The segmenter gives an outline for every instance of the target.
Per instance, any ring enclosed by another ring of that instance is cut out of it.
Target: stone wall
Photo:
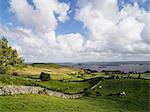
[[[60,92],[58,92],[46,89],[46,88],[31,86],[24,86],[10,85],[6,85],[8,86],[4,86],[0,87],[0,96],[10,95],[25,94],[44,94],[49,96],[53,96],[60,97],[67,99],[76,99],[84,96],[86,94],[84,93],[85,91],[83,93],[69,94],[64,93]],[[89,88],[89,89],[93,89],[91,90],[95,89],[99,84],[100,86],[101,80],[99,80],[99,81]]]
[[[59,92],[54,91],[39,87],[29,86],[19,86],[13,85],[10,85],[6,86],[0,87],[0,96],[10,95],[25,94],[45,94],[49,96],[53,96],[60,97],[67,99],[76,99],[81,97],[84,96],[84,93],[73,94],[71,95]]]
[[[97,86],[101,84],[101,81],[99,81],[99,82],[91,87],[92,90],[96,88]]]

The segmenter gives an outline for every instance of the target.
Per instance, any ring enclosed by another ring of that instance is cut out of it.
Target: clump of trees
[[[41,79],[41,81],[49,81],[50,79],[50,74],[42,72],[40,75],[39,79]]]
[[[8,44],[8,40],[4,37],[3,36],[0,40],[0,74],[13,74],[15,70],[19,69],[20,68],[24,67],[25,63],[24,65],[24,61],[23,58],[19,57],[19,56],[16,49],[14,49]]]

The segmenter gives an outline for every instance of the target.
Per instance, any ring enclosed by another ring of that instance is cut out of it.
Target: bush
[[[92,93],[91,92],[90,89],[86,88],[84,89],[83,90],[85,95],[88,96]]]
[[[96,91],[96,96],[101,96],[100,92]]]
[[[12,75],[14,76],[18,76],[18,73],[17,72],[13,72]]]
[[[39,79],[41,79],[41,81],[49,81],[50,79],[50,74],[42,72],[40,75]]]

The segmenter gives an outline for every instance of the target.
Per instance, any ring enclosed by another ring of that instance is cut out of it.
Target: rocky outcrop
[[[59,92],[54,91],[39,87],[29,86],[19,86],[13,85],[10,85],[6,86],[0,87],[0,96],[10,95],[25,94],[45,94],[49,96],[53,96],[60,97],[67,99],[76,99],[81,97],[84,96],[84,93],[70,94],[72,95],[68,94],[67,94]]]

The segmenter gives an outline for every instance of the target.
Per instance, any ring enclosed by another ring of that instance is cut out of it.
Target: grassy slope
[[[3,112],[42,112],[40,111],[49,112],[148,112],[149,90],[148,92],[149,86],[149,80],[106,80],[102,83],[103,87],[104,88],[97,90],[99,89],[96,90],[101,92],[102,96],[97,97],[94,95],[90,95],[89,97],[85,97],[78,99],[74,100],[70,99],[64,99],[55,97],[51,97],[43,95],[28,95],[8,96],[0,96],[0,111]],[[124,90],[127,92],[127,96],[123,97],[113,96],[107,96],[107,94],[111,93],[115,93]]]
[[[149,106],[149,90],[150,80],[136,79],[118,79],[116,80],[104,80],[102,83],[102,89],[100,89],[96,88],[89,96],[74,100],[70,99],[65,99],[43,95],[27,95],[7,96],[0,96],[0,112],[42,112],[40,111],[49,112],[148,112]],[[18,72],[18,76],[0,75],[0,85],[10,85],[8,84],[17,85],[38,85],[43,86],[47,88],[64,92],[70,93],[74,93],[78,92],[83,89],[89,87],[89,83],[87,82],[68,82],[58,81],[63,79],[68,80],[82,80],[82,78],[77,78],[77,74],[74,73],[83,72],[82,70],[68,67],[60,66],[53,64],[41,65],[43,64],[37,64],[35,65],[30,65],[26,68],[23,70],[19,70]],[[39,77],[40,76],[38,75],[42,72],[47,72],[51,74],[51,78],[53,79],[48,82],[42,82],[35,78]],[[108,94],[113,93],[122,92],[120,91],[125,91],[127,92],[127,96],[123,97],[113,96],[107,96]],[[97,73],[95,74],[86,76],[85,79],[91,78],[94,77],[103,76],[106,74],[101,73]],[[102,94],[102,96],[96,97],[95,93],[98,91]],[[143,76],[146,77],[150,75],[148,75]]]
[[[81,80],[80,78],[76,78],[76,76],[72,75],[69,74],[74,74],[80,72],[82,72],[82,70],[74,68],[64,66],[53,64],[32,64],[34,65],[29,65],[25,68],[21,70],[18,70],[17,73],[21,76],[28,76],[39,77],[39,75],[41,72],[45,72],[51,74],[51,78],[55,80],[60,80],[64,79],[73,80]]]
[[[19,85],[34,86],[39,86],[43,87],[57,91],[60,91],[66,93],[77,93],[81,91],[81,90],[90,86],[88,82],[64,82],[57,80],[51,80],[47,82],[43,82],[38,79],[24,78],[25,77],[16,76],[4,75],[0,74],[0,86],[3,85]]]
[[[32,64],[34,65],[29,65],[25,68],[17,71],[17,76],[5,75],[0,75],[0,85],[23,85],[32,86],[32,85],[36,86],[40,86],[57,91],[59,91],[67,93],[77,93],[81,91],[83,89],[89,87],[89,83],[87,82],[68,82],[58,81],[61,80],[70,80],[68,81],[75,80],[84,80],[81,78],[77,78],[78,72],[83,72],[82,70],[74,68],[63,66],[55,64]],[[47,82],[43,82],[38,79],[38,76],[39,78],[41,72],[48,72],[50,75],[52,80],[51,80]]]
[[[118,96],[105,96],[105,98],[110,99],[116,101],[121,105],[122,105],[122,108],[124,108],[128,110],[143,111],[147,112],[149,108],[149,91],[150,87],[149,89],[150,82],[149,80],[135,79],[129,79],[127,80],[119,79],[117,80],[107,80],[103,82],[105,83],[102,83],[103,89],[101,90],[97,90],[102,94],[103,94],[107,95],[111,93],[116,93],[124,91],[127,93],[127,96],[123,98],[118,98]]]
[[[58,98],[54,97],[50,97],[42,95],[18,95],[20,96],[10,97],[11,96],[0,97],[0,111],[3,112],[39,112],[75,112],[110,112],[110,109],[112,110],[111,112],[115,112],[115,107],[114,109],[112,108],[107,108],[107,105],[112,103],[112,101],[110,100],[103,100],[98,99],[96,100],[93,98],[83,98],[75,100],[65,99]],[[112,105],[111,106],[111,107],[115,105],[116,104]]]

